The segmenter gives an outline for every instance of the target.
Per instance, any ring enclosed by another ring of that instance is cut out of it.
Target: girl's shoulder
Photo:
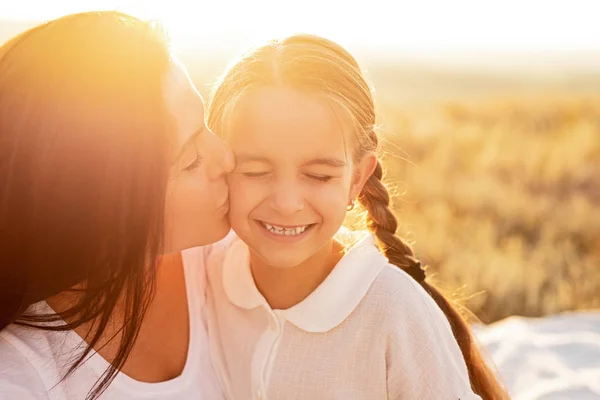
[[[333,271],[328,279],[338,281],[338,285],[329,285],[338,292],[346,292],[347,296],[343,297],[345,304],[354,303],[358,308],[362,320],[366,319],[380,327],[378,332],[401,333],[410,326],[414,327],[419,326],[428,331],[437,330],[436,326],[442,326],[444,332],[449,325],[445,316],[433,299],[420,284],[400,268],[390,263],[377,247],[374,238],[369,234],[365,234],[357,243],[353,245]]]
[[[434,300],[418,282],[403,270],[393,264],[387,263],[381,270],[371,286],[365,302],[375,305],[379,308],[379,317],[383,326],[388,328],[389,333],[402,335],[408,329],[414,331],[415,329],[429,332],[441,330],[445,332],[450,328],[449,322],[443,312]]]
[[[419,283],[407,273],[400,268],[390,263],[386,263],[378,275],[377,279],[373,282],[372,289],[373,295],[385,298],[387,304],[394,308],[400,306],[402,310],[409,311],[413,309],[417,310],[430,306],[428,299],[432,299],[429,295]]]
[[[366,303],[371,304],[371,310],[375,310],[374,304],[379,306],[378,324],[381,335],[385,336],[388,377],[388,384],[393,398],[408,398],[429,399],[452,398],[475,400],[482,400],[471,389],[467,367],[460,348],[456,340],[447,317],[426,290],[409,275],[394,265],[388,263],[380,272],[370,288]]]

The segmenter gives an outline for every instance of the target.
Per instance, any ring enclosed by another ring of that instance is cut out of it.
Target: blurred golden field
[[[481,292],[470,300],[469,306],[483,321],[488,322],[512,315],[538,316],[568,310],[600,306],[600,101],[586,98],[521,98],[441,105],[429,113],[405,113],[391,105],[385,108],[389,143],[385,145],[388,182],[405,194],[396,200],[395,206],[401,221],[403,235],[414,240],[417,253],[439,274],[439,278],[449,289],[464,286],[463,295]]]
[[[394,206],[401,223],[400,234],[413,242],[416,252],[429,266],[443,287],[461,297],[468,297],[467,304],[483,322],[491,322],[512,315],[539,316],[570,310],[600,307],[600,93],[597,80],[591,80],[579,90],[570,86],[552,88],[548,85],[514,87],[509,90],[491,89],[482,83],[481,93],[473,96],[456,92],[421,98],[414,104],[394,94],[398,86],[379,95],[379,108],[385,141],[383,147],[387,169],[387,181],[397,194]]]

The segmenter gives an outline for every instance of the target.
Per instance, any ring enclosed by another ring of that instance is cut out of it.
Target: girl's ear
[[[376,167],[378,162],[376,154],[373,152],[369,152],[364,155],[360,162],[354,166],[353,178],[352,183],[350,189],[350,196],[349,201],[354,200],[359,194],[362,190],[366,182],[372,174]]]

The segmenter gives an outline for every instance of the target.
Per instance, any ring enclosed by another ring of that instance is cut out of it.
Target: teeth
[[[287,236],[293,236],[298,235],[302,233],[307,229],[308,225],[300,227],[292,228],[285,228],[271,225],[267,223],[263,223],[266,229],[273,233],[280,235]]]

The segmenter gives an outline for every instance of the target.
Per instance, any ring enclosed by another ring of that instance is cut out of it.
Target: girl
[[[378,145],[373,97],[355,59],[336,43],[317,37],[300,35],[269,43],[245,55],[218,81],[209,106],[208,126],[229,141],[236,158],[236,168],[230,176],[230,222],[236,233],[212,249],[208,257],[208,323],[214,362],[230,399],[462,399],[503,399],[507,396],[480,355],[467,323],[443,296],[426,281],[424,269],[414,257],[410,246],[396,235],[397,222],[389,207],[389,196],[382,180],[382,166],[375,157]],[[370,234],[345,252],[343,244],[334,237],[356,200],[364,208]]]
[[[220,386],[208,359],[208,343],[203,317],[204,292],[197,278],[205,275],[182,265],[180,250],[220,240],[228,233],[226,174],[232,170],[233,159],[223,142],[205,127],[202,101],[184,69],[171,55],[163,34],[151,24],[118,12],[92,12],[65,16],[33,28],[0,46],[0,399],[82,400],[101,397],[106,400],[220,399]]]

